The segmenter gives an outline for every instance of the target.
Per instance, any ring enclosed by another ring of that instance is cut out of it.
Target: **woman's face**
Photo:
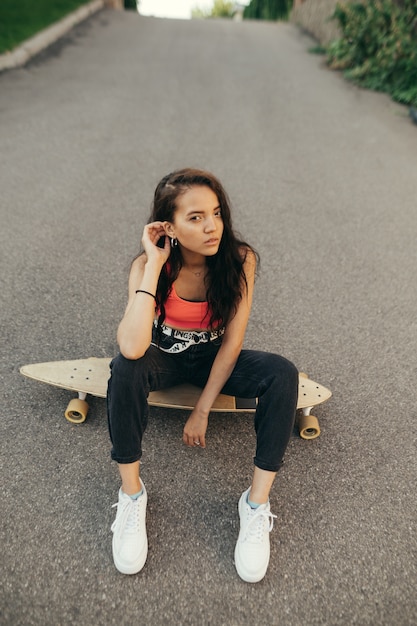
[[[173,223],[165,222],[166,233],[171,237],[175,237],[183,248],[191,252],[205,256],[211,256],[217,253],[220,243],[224,228],[218,199],[216,195],[208,186],[195,186],[178,196],[176,203],[177,207]]]

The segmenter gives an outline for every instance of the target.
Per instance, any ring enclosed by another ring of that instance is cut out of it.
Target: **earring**
[[[178,242],[176,238],[172,237],[171,240],[171,247],[173,248],[177,246],[178,244]]]

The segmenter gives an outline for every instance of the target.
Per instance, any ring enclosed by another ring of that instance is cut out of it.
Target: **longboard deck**
[[[57,361],[25,365],[20,368],[21,374],[34,380],[81,394],[88,394],[93,396],[105,398],[107,393],[107,384],[110,373],[109,366],[111,358],[91,358],[68,361]],[[192,410],[196,403],[201,392],[199,388],[189,384],[184,384],[172,388],[151,392],[148,399],[149,405],[156,406]],[[303,409],[312,407],[322,403],[331,397],[331,391],[313,380],[300,375],[297,409]],[[256,399],[237,398],[220,393],[211,410],[223,412],[243,412],[254,411],[256,407]]]

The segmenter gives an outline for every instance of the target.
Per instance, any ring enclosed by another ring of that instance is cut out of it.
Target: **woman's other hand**
[[[208,424],[208,416],[201,413],[195,408],[190,415],[184,427],[183,434],[183,442],[190,447],[198,447],[205,448],[206,444],[205,437]]]

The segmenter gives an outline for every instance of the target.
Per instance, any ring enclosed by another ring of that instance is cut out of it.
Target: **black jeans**
[[[149,419],[147,399],[149,392],[187,382],[204,388],[214,360],[221,343],[221,338],[211,342],[191,346],[185,351],[175,354],[169,354],[152,345],[141,359],[130,361],[120,354],[112,361],[107,400],[109,432],[112,443],[112,459],[121,464],[131,463],[140,459],[142,455],[141,441]],[[242,350],[234,369],[223,389],[224,393],[244,398],[259,398],[254,420],[256,439],[256,453],[253,461],[257,467],[270,471],[278,471],[293,428],[298,392],[298,373],[294,365],[283,357],[271,353],[248,350]]]

